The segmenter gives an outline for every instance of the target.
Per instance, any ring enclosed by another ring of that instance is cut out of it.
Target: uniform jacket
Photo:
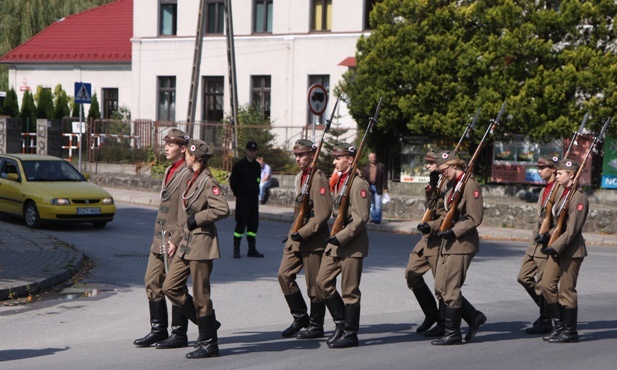
[[[230,186],[234,195],[234,196],[251,195],[258,196],[259,192],[259,186],[261,178],[261,166],[257,161],[249,162],[246,157],[235,163],[232,169],[230,177]]]
[[[376,191],[380,196],[385,188],[386,191],[388,189],[387,180],[387,173],[384,164],[379,162],[375,164],[377,165],[375,180]],[[370,181],[370,164],[367,164],[364,169],[362,173],[363,176],[366,181]]]
[[[342,246],[336,246],[332,244],[328,244],[325,250],[326,254],[333,257],[364,257],[368,256],[368,246],[369,248],[368,234],[366,228],[369,219],[370,207],[370,188],[368,182],[357,175],[351,184],[348,214],[352,220],[341,230],[335,235]],[[334,198],[338,197],[339,193],[342,189],[338,189],[338,183],[335,189]],[[334,217],[338,216],[338,210],[334,209]]]
[[[481,190],[477,182],[472,178],[468,180],[464,189],[455,215],[452,229],[456,237],[451,240],[443,240],[444,245],[441,248],[441,253],[446,254],[476,254],[479,250],[479,235],[476,228],[481,224],[483,217],[483,200]],[[440,226],[443,219],[450,208],[450,198],[456,186],[453,186],[449,188],[444,197],[444,208],[438,220],[431,223],[432,232],[436,232]]]
[[[535,229],[533,230],[531,238],[526,251],[527,255],[537,258],[548,258],[548,255],[541,253],[542,245],[535,242],[535,239],[538,234],[543,221],[546,215],[546,211],[543,207],[543,199],[542,195],[547,187],[544,187],[540,193],[537,205],[537,214],[538,216]],[[555,202],[557,202],[561,197],[563,193],[563,187],[559,186],[555,183],[553,183],[553,186],[557,186],[555,197]],[[554,227],[556,219],[552,217],[551,224],[548,229],[552,229]],[[554,204],[553,208],[557,207]]]
[[[229,216],[229,207],[219,185],[207,169],[203,169],[191,186],[186,189],[181,200],[181,207],[178,218],[182,227],[181,242],[174,237],[172,241],[178,248],[177,256],[189,260],[208,260],[220,258],[217,230],[215,222]],[[191,231],[187,228],[186,221],[189,213],[194,215],[197,228]]]
[[[424,256],[437,256],[439,251],[439,246],[441,243],[441,238],[437,236],[438,229],[436,230],[432,230],[428,235],[424,235],[416,245],[412,251],[419,254],[422,252]],[[441,214],[443,214],[443,206],[444,208],[443,197],[430,185],[425,188],[425,209],[433,210],[433,221]],[[429,226],[433,223],[429,222]]]
[[[325,175],[321,170],[316,170],[312,183],[309,195],[310,202],[309,211],[310,217],[307,223],[297,231],[303,238],[303,242],[295,242],[291,240],[290,236],[293,232],[293,224],[289,232],[285,247],[288,250],[305,252],[310,251],[324,251],[326,244],[326,240],[329,236],[328,221],[332,212],[332,196],[329,187],[328,180]],[[295,192],[298,197],[302,190],[302,171],[296,176],[295,185]],[[300,209],[300,204],[296,203],[294,210],[294,220],[298,217]]]
[[[176,170],[170,179],[168,185],[164,184],[172,165],[167,168],[163,177],[161,192],[161,200],[155,223],[154,234],[151,249],[152,253],[161,254],[161,247],[163,243],[162,232],[167,231],[168,233],[177,234],[181,229],[178,230],[178,213],[180,206],[181,195],[185,189],[186,184],[191,175],[185,163],[182,163]]]
[[[588,255],[586,248],[585,240],[582,235],[582,229],[587,217],[588,211],[588,197],[579,187],[572,196],[567,208],[564,208],[564,212],[567,211],[564,224],[565,228],[561,234],[550,246],[558,252],[558,257],[575,258],[581,258]],[[562,200],[553,207],[556,213],[561,204]],[[551,235],[556,231],[553,228]]]

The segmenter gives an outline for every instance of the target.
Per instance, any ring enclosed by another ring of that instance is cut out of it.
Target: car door
[[[7,158],[3,158],[0,163],[0,211],[13,214],[22,215],[23,200],[22,187],[23,175],[19,167],[15,161]],[[15,179],[15,175],[17,175],[17,179]]]

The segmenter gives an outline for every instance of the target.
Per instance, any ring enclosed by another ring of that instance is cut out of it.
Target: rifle
[[[604,135],[612,118],[608,118],[604,124],[599,135],[594,138],[572,182],[572,186],[569,192],[568,192],[555,215],[557,218],[557,223],[555,229],[548,242],[547,247],[550,247],[563,232],[568,207],[571,199],[579,186],[579,179],[590,156],[591,152],[595,150],[596,145],[603,140]]]
[[[466,125],[466,128],[463,134],[459,140],[453,152],[457,153],[459,149],[464,138],[469,136],[469,133],[473,130],[478,118],[482,108],[478,108],[471,123]],[[445,183],[445,177],[440,173],[436,187],[434,196],[436,197],[440,194]],[[426,209],[421,221],[421,223],[425,223],[433,220],[435,209]]]
[[[451,206],[444,219],[440,227],[441,232],[451,229],[458,205],[460,202],[466,184],[471,177],[473,172],[473,167],[489,133],[493,133],[494,128],[498,125],[505,110],[506,106],[506,101],[504,101],[496,119],[489,122],[489,125],[470,161],[461,179],[457,184],[453,192]]]
[[[369,118],[369,122],[365,131],[364,135],[356,153],[354,161],[347,178],[344,183],[341,191],[335,201],[335,205],[338,205],[339,212],[334,222],[330,235],[335,236],[344,227],[348,212],[349,204],[349,194],[351,190],[351,186],[357,174],[357,169],[358,163],[365,145],[367,135],[371,130],[373,125],[377,122],[383,97],[380,97],[374,116]]]
[[[545,216],[541,224],[538,234],[540,235],[548,232],[553,221],[552,214],[552,210],[559,185],[555,182],[552,187],[543,204],[540,212],[544,211]],[[576,140],[579,135],[581,135],[583,129],[589,117],[589,113],[586,113],[578,131],[574,132],[568,148],[564,157],[564,159],[568,158],[572,147]]]
[[[310,192],[312,185],[312,181],[317,169],[317,163],[324,140],[325,135],[328,131],[334,117],[339,100],[339,97],[337,99],[331,113],[330,119],[326,121],[326,123],[321,140],[317,148],[307,176],[302,187],[299,195],[297,196],[296,201],[300,206],[299,212],[293,224],[291,233],[295,233],[307,223],[310,217],[310,207],[309,203],[310,199]]]

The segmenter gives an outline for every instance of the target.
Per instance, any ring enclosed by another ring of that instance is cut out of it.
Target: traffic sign
[[[314,84],[309,87],[308,94],[308,102],[309,108],[312,113],[316,115],[322,115],[325,111],[327,106],[328,100],[328,94],[326,90],[322,85],[318,84]]]
[[[75,82],[75,98],[74,102],[80,104],[89,104],[92,102],[91,83]]]

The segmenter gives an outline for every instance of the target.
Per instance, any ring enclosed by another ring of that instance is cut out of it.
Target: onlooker
[[[370,184],[371,199],[370,208],[370,218],[369,222],[380,224],[382,217],[382,194],[388,192],[387,183],[387,175],[385,167],[382,163],[377,162],[376,153],[368,153],[369,164],[364,169],[363,176]]]
[[[260,164],[261,168],[261,178],[259,186],[259,201],[262,205],[266,203],[266,191],[270,188],[271,184],[271,167],[265,163],[264,158],[260,156],[255,159]]]

